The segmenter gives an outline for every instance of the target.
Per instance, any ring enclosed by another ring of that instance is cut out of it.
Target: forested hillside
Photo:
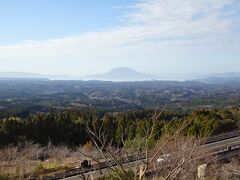
[[[121,136],[125,131],[123,139],[133,141],[135,138],[144,137],[144,128],[153,123],[153,116],[156,112],[152,110],[133,111],[112,113],[104,112],[99,112],[87,109],[83,109],[81,110],[67,110],[44,113],[39,113],[25,117],[9,116],[0,120],[0,145],[2,146],[12,144],[17,144],[26,141],[31,141],[44,145],[50,142],[56,145],[63,144],[70,146],[84,145],[90,140],[89,135],[86,130],[86,126],[89,126],[93,128],[100,128],[102,123],[103,125],[102,130],[109,131],[113,145],[121,145]],[[165,111],[157,118],[157,122],[155,125],[155,131],[157,132],[154,138],[156,140],[160,138],[163,126],[167,124],[166,132],[174,132],[175,129],[179,127],[184,120],[190,121],[188,125],[185,129],[183,135],[190,136],[202,137],[231,130],[236,129],[240,120],[240,108],[232,108],[230,109],[215,109],[209,110],[205,109],[192,111],[188,114],[169,111]]]

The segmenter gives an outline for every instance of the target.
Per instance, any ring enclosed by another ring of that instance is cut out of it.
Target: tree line
[[[90,141],[89,135],[86,129],[87,125],[94,129],[102,128],[102,130],[108,131],[110,137],[113,145],[119,146],[123,146],[122,141],[127,141],[130,145],[134,145],[134,141],[144,136],[144,128],[151,126],[153,122],[154,122],[154,132],[155,130],[153,141],[158,140],[165,131],[170,132],[174,132],[181,124],[185,120],[189,121],[189,123],[182,133],[186,136],[190,136],[203,137],[212,134],[220,133],[237,128],[240,117],[240,108],[229,108],[227,109],[203,109],[195,110],[188,114],[178,113],[180,112],[164,111],[162,112],[155,122],[152,118],[156,112],[155,110],[148,110],[110,113],[108,112],[98,112],[90,109],[84,110],[69,110],[57,111],[46,113],[39,113],[25,117],[9,116],[0,120],[0,146],[5,146],[11,144],[17,144],[23,141],[32,141],[39,144],[44,145],[48,144],[50,142],[55,145],[65,144],[63,145],[74,146],[83,145]]]

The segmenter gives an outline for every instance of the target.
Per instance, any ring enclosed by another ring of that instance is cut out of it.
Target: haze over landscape
[[[208,83],[213,82],[211,83],[222,82],[240,82],[240,73],[235,72],[221,73],[198,74],[194,73],[190,74],[191,73],[183,73],[179,74],[169,73],[164,73],[156,75],[149,74],[138,72],[130,68],[126,67],[119,67],[121,68],[116,68],[102,74],[96,74],[87,76],[79,77],[70,76],[64,75],[60,75],[56,76],[56,75],[51,76],[51,75],[36,74],[32,73],[16,72],[0,72],[0,79],[4,80],[9,80],[13,79],[17,80],[26,79],[24,80],[30,79],[35,80],[33,79],[44,80],[83,80],[87,81],[91,80],[108,81],[118,82],[137,81],[158,81],[156,80],[165,81],[196,81]]]

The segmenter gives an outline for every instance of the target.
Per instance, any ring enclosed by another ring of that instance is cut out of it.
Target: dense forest
[[[124,129],[124,140],[134,141],[134,139],[144,136],[144,129],[149,123],[153,123],[153,117],[156,112],[152,110],[147,110],[123,112],[117,112],[113,113],[96,111],[88,109],[82,109],[80,110],[69,110],[57,111],[46,113],[39,113],[25,117],[9,116],[0,120],[0,145],[3,146],[11,144],[15,144],[23,142],[27,140],[44,145],[50,142],[56,145],[62,144],[70,146],[85,145],[89,140],[89,135],[86,130],[86,126],[90,126],[92,128],[98,128],[102,127],[102,130],[109,131],[113,145],[122,145],[121,142],[122,135]],[[161,115],[157,118],[155,126],[156,133],[155,140],[159,139],[165,128],[167,127],[167,132],[173,132],[184,120],[189,122],[188,126],[184,129],[183,135],[190,136],[203,137],[212,134],[223,133],[223,132],[237,128],[240,117],[240,108],[229,108],[227,109],[207,109],[195,110],[188,114],[184,113],[178,113],[170,111],[163,111]]]

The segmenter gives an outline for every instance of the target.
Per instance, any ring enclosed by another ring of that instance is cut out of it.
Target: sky
[[[209,73],[240,72],[240,0],[113,0],[90,0],[84,1],[70,0],[0,0],[0,72],[29,72],[50,75],[65,75],[82,77],[91,74],[97,74],[105,72],[117,67],[129,67],[141,72],[153,74],[172,73]]]

